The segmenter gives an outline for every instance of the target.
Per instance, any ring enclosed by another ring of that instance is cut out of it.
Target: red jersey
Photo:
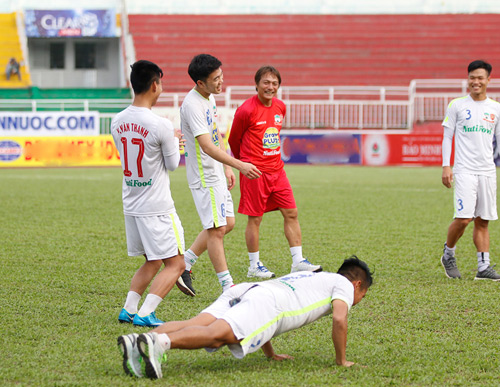
[[[275,173],[283,169],[284,163],[281,158],[281,150],[280,133],[286,112],[286,106],[280,99],[273,98],[271,107],[267,107],[262,104],[257,95],[245,101],[236,111],[228,141],[235,158],[254,164],[260,171],[268,173]]]

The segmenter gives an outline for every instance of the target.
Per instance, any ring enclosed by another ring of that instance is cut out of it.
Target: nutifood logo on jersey
[[[138,180],[134,180],[130,179],[132,180],[125,180],[126,185],[132,187],[144,187],[151,186],[152,184],[152,179],[149,179],[149,181],[146,181],[142,182]]]
[[[263,147],[266,149],[276,149],[280,147],[280,143],[279,132],[277,128],[271,127],[269,128],[268,128],[264,134],[263,139]]]
[[[463,132],[466,133],[472,133],[476,132],[483,133],[490,135],[492,134],[492,129],[487,127],[485,127],[482,125],[477,125],[473,126],[464,126],[463,128]]]
[[[494,123],[495,121],[496,116],[493,114],[492,114],[485,112],[484,115],[483,120],[486,121],[490,123]]]

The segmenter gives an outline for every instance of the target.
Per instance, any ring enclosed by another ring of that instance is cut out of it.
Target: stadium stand
[[[500,68],[500,35],[497,31],[500,20],[500,14],[331,15],[163,15],[129,14],[130,31],[133,36],[137,59],[148,59],[154,61],[167,70],[166,89],[173,92],[184,92],[193,85],[187,74],[187,65],[193,56],[204,51],[217,56],[224,64],[226,85],[251,85],[255,69],[264,64],[273,64],[282,72],[284,84],[289,86],[362,85],[408,85],[412,79],[460,79],[464,77],[464,64],[479,58],[486,59],[496,68]]]
[[[29,73],[25,70],[28,68],[22,64],[20,68],[21,76],[22,80],[20,81],[16,75],[12,76],[8,81],[6,78],[5,68],[10,58],[14,58],[19,62],[24,63],[25,59],[23,55],[16,22],[16,13],[9,13],[7,14],[0,14],[0,88],[20,88],[29,86],[31,83]]]

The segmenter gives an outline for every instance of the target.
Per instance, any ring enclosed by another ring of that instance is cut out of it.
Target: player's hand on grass
[[[451,167],[447,166],[445,166],[443,167],[442,178],[442,182],[447,188],[451,188],[452,187],[453,177],[453,173]]]
[[[293,360],[294,358],[295,357],[285,354],[274,354],[271,358],[270,356],[270,360],[282,361],[283,360],[289,360],[287,359]]]
[[[356,363],[349,361],[346,360],[344,361],[343,362],[339,364],[338,362],[337,365],[345,367],[350,367],[354,365]]]
[[[252,179],[259,178],[262,174],[260,170],[252,164],[250,163],[242,162],[242,167],[239,169],[242,174],[246,177],[250,179]]]

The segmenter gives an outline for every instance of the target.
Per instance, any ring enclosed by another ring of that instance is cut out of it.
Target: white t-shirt
[[[181,127],[186,143],[185,150],[186,170],[188,183],[190,188],[210,187],[226,183],[223,166],[223,164],[206,154],[201,148],[196,138],[203,134],[209,134],[215,146],[219,147],[219,141],[223,141],[219,136],[217,120],[218,118],[216,104],[212,94],[207,100],[193,88],[185,98],[180,109]]]
[[[172,124],[168,119],[160,117],[147,108],[130,106],[116,115],[111,124],[111,132],[116,146],[119,152],[124,175],[122,192],[124,215],[145,216],[165,215],[175,212],[174,202],[171,195],[168,169],[173,170],[178,166],[180,157],[179,150],[179,140],[174,135],[174,129]]]
[[[262,282],[258,284],[261,287],[271,290],[276,298],[276,305],[281,311],[288,312],[286,319],[281,319],[275,336],[282,333],[301,327],[331,313],[331,302],[336,299],[344,301],[350,310],[354,300],[354,288],[351,282],[345,277],[337,273],[323,272],[316,273],[304,271],[292,273],[276,279]]]
[[[474,101],[469,95],[451,101],[448,107],[446,116],[442,124],[446,128],[453,130],[455,138],[455,160],[453,170],[455,174],[460,173],[464,173],[496,177],[496,167],[494,162],[493,147],[493,135],[500,139],[500,128],[499,124],[500,112],[500,103],[488,98],[483,101]]]

